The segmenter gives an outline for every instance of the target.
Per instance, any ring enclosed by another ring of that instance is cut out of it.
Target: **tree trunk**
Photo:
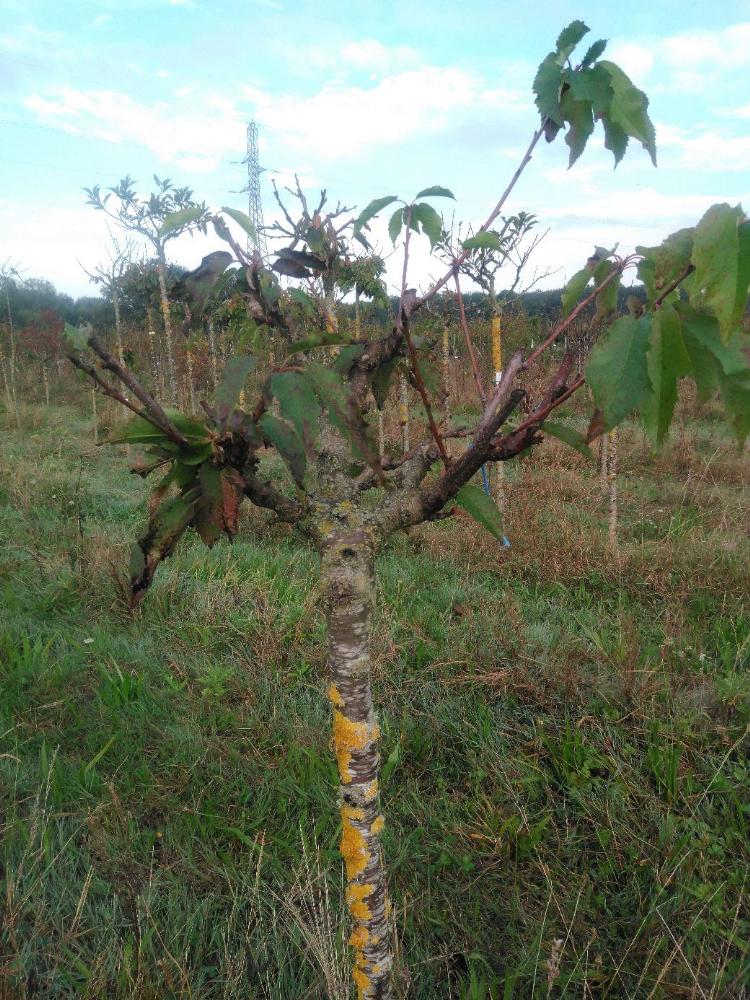
[[[45,393],[46,405],[48,408],[50,405],[50,392],[49,377],[46,364],[42,364],[42,373],[44,389]]]
[[[617,440],[617,428],[613,428],[609,435],[608,483],[609,489],[609,524],[608,533],[609,543],[613,550],[617,550],[618,544],[617,530],[618,526],[618,506],[617,483],[618,463]]]
[[[390,919],[391,915],[380,838],[385,821],[379,809],[379,728],[374,711],[371,686],[370,623],[375,599],[374,554],[371,531],[357,527],[330,532],[321,545],[321,571],[327,599],[330,685],[327,693],[333,707],[332,740],[340,778],[339,796],[342,830],[340,849],[345,864],[347,885],[346,897],[354,928],[349,940],[355,951],[353,976],[358,992],[358,1000],[389,1000],[392,996],[392,975],[393,955]]]
[[[171,397],[170,401],[173,405],[178,403],[177,386],[177,378],[174,353],[171,322],[166,284],[166,262],[164,258],[163,249],[158,254],[157,270],[160,294],[160,299],[164,329],[165,347]]]
[[[156,332],[150,328],[147,332],[154,390],[154,394],[158,397],[164,398],[164,388],[162,374],[157,351],[156,342]]]
[[[399,381],[399,422],[401,430],[403,455],[410,450],[410,432],[409,421],[408,398],[408,384],[405,377],[401,375]]]
[[[97,415],[96,392],[96,388],[91,388],[92,410],[93,434],[95,444],[98,444],[98,420]]]
[[[195,404],[194,373],[192,352],[189,347],[186,351],[186,370],[187,392],[185,401],[191,415],[195,413]]]
[[[17,387],[16,348],[14,324],[7,282],[5,288],[5,294],[8,320],[9,342],[10,349],[9,356],[9,373],[10,395],[12,402],[12,409],[14,414],[17,427],[20,430],[21,425],[18,407],[17,392]]]
[[[119,297],[116,290],[112,290],[112,300],[114,309],[115,321],[116,344],[119,363],[123,366],[125,365],[124,348],[122,339],[121,320]]]
[[[209,355],[213,390],[215,391],[219,383],[217,350],[215,332],[215,327],[213,319],[209,317],[208,324]]]

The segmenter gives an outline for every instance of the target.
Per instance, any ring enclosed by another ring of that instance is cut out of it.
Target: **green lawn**
[[[634,429],[623,433],[619,556],[606,548],[606,514],[595,467],[553,441],[535,461],[508,470],[507,551],[462,517],[400,535],[379,562],[380,600],[375,651],[383,726],[385,831],[399,944],[399,989],[412,1000],[557,997],[739,997],[750,982],[750,628],[747,464],[705,419],[694,434],[652,460]],[[346,934],[337,846],[336,771],[328,746],[324,628],[313,552],[263,514],[247,513],[239,539],[209,551],[190,538],[162,568],[139,612],[131,613],[121,593],[130,545],[142,523],[147,484],[130,475],[122,449],[93,447],[89,425],[73,409],[25,412],[23,435],[4,424],[0,448],[0,826],[4,919],[0,933],[0,997],[275,999],[348,997]]]

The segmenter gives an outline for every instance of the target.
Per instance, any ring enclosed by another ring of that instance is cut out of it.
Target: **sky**
[[[302,0],[0,0],[0,263],[10,259],[26,277],[44,277],[71,295],[97,294],[84,272],[105,261],[110,240],[105,217],[85,204],[84,186],[111,186],[128,173],[145,194],[153,188],[153,174],[190,187],[213,207],[246,208],[244,155],[246,122],[253,117],[259,124],[262,198],[267,223],[277,217],[270,183],[290,184],[296,172],[309,194],[325,186],[330,202],[361,208],[378,195],[408,197],[434,183],[451,188],[458,201],[433,203],[450,219],[477,226],[488,215],[517,165],[538,122],[531,87],[536,69],[567,22],[580,17],[592,28],[584,43],[605,37],[607,52],[648,95],[657,138],[658,169],[636,142],[616,170],[598,127],[581,159],[569,172],[564,141],[540,145],[507,204],[507,212],[531,211],[548,234],[533,258],[547,286],[558,286],[580,268],[596,244],[628,251],[638,244],[654,245],[675,229],[694,224],[709,205],[721,201],[750,206],[750,0],[653,0],[616,4],[505,0],[317,2]],[[192,268],[217,240],[185,237],[170,244],[174,261]],[[412,263],[412,283],[423,289],[441,270],[421,240]],[[380,223],[373,228],[395,289],[401,261]]]

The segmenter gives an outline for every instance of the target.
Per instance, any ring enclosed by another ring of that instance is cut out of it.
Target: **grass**
[[[750,619],[747,467],[705,412],[689,434],[653,459],[633,428],[621,434],[620,552],[610,553],[596,469],[555,441],[535,460],[507,470],[507,529],[514,546],[504,551],[463,517],[399,535],[379,561],[379,605],[375,647],[377,700],[382,710],[387,851],[399,944],[398,995],[411,998],[656,997],[740,997],[750,981],[749,834]],[[131,615],[120,593],[129,547],[141,524],[147,486],[129,474],[122,450],[93,448],[88,423],[72,408],[25,411],[23,434],[3,428],[0,500],[0,820],[4,918],[0,935],[0,997],[178,998],[347,998],[346,937],[334,802],[336,781],[324,701],[325,637],[314,553],[263,514],[247,513],[237,542],[207,551],[190,538],[162,568],[141,610]]]

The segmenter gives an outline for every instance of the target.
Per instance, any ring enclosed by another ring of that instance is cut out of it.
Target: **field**
[[[607,513],[596,466],[554,441],[507,470],[507,550],[462,516],[400,534],[379,562],[376,694],[382,710],[387,853],[398,929],[398,993],[413,1000],[560,997],[740,998],[750,983],[750,709],[749,468],[705,407],[656,458],[631,424],[621,430],[619,549],[607,544]],[[206,550],[192,539],[165,564],[139,612],[130,612],[122,592],[130,542],[142,524],[147,485],[127,471],[135,452],[96,447],[83,405],[21,410],[22,432],[1,418],[0,803],[4,919],[0,939],[0,996],[5,1000],[39,997],[339,1000],[349,996],[349,972],[334,796],[337,779],[324,696],[326,649],[313,552],[263,514],[246,514],[238,540]]]

